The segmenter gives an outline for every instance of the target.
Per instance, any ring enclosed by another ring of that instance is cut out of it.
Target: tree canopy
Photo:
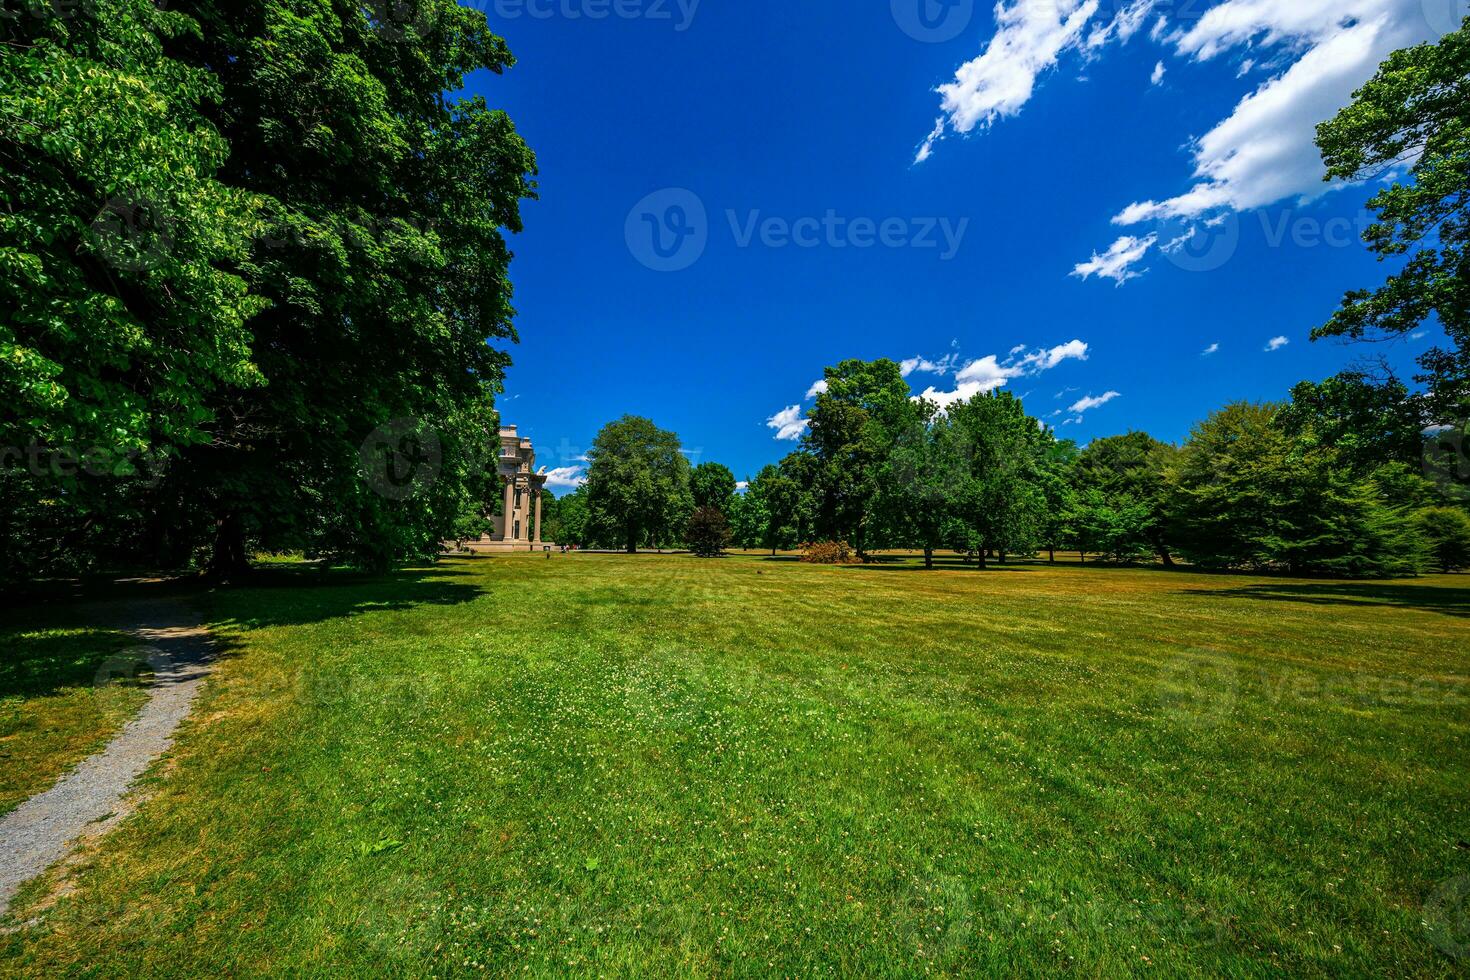
[[[625,416],[600,430],[588,455],[589,463],[586,490],[591,534],[600,543],[622,547],[632,554],[641,546],[662,547],[682,539],[687,520],[694,508],[690,485],[690,467],[677,434],[658,428],[649,418]]]

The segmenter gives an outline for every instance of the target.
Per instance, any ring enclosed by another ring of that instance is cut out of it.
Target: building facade
[[[470,549],[479,552],[500,552],[540,550],[552,543],[543,541],[541,523],[541,496],[546,479],[544,472],[538,472],[535,465],[535,452],[530,440],[519,436],[515,425],[500,428],[497,471],[504,485],[504,496],[501,514],[492,517],[493,526],[491,533],[472,545]]]

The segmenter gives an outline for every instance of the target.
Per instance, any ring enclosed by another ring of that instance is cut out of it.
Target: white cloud
[[[948,128],[965,135],[979,126],[989,126],[998,118],[1014,115],[1031,99],[1038,75],[1055,65],[1061,52],[1078,45],[1086,26],[1099,7],[1100,0],[1017,0],[1009,6],[999,2],[995,9],[997,29],[984,54],[958,67],[954,80],[938,87],[943,114],[917,154],[915,163],[925,162]]]
[[[798,440],[808,427],[808,420],[803,417],[801,406],[797,404],[785,408],[771,417],[766,422],[767,426],[777,430],[774,438],[778,440]]]
[[[1220,343],[1213,343],[1201,352],[1201,356],[1209,356],[1217,353],[1220,349]]]
[[[1077,401],[1068,408],[1068,412],[1078,415],[1102,406],[1121,396],[1119,392],[1111,390],[1100,396],[1087,396]]]
[[[553,490],[574,490],[584,484],[587,478],[582,466],[566,466],[552,469],[546,472],[546,488]]]
[[[959,401],[966,401],[978,394],[991,392],[1006,385],[1012,379],[1036,375],[1051,369],[1068,360],[1087,360],[1090,346],[1079,339],[1049,348],[1039,348],[1028,352],[1025,344],[1014,347],[1003,361],[999,355],[993,354],[969,361],[955,373],[955,387],[950,390],[942,390],[934,386],[929,387],[917,397],[926,399],[944,407]]]
[[[1290,341],[1286,336],[1277,336],[1268,341],[1264,350],[1268,352],[1274,352],[1288,345]]]
[[[907,377],[916,372],[942,374],[948,374],[953,370],[958,358],[958,354],[951,353],[937,360],[932,360],[919,356],[906,359],[900,362],[902,376]]]
[[[1166,68],[1163,62],[1159,61],[1156,65],[1151,76],[1151,84],[1155,86],[1160,85],[1166,75]]]
[[[1118,286],[1140,276],[1141,272],[1133,271],[1132,267],[1142,260],[1158,240],[1158,236],[1151,234],[1142,238],[1126,236],[1120,238],[1103,254],[1094,253],[1089,261],[1075,265],[1072,274],[1085,280],[1096,274],[1100,278],[1112,279]]]
[[[1126,227],[1157,220],[1191,220],[1254,209],[1289,200],[1310,200],[1330,191],[1315,142],[1315,125],[1332,117],[1393,50],[1434,39],[1455,26],[1464,7],[1453,0],[1217,0],[1212,4],[1160,5],[1151,0],[1002,0],[995,8],[996,30],[982,55],[958,67],[953,80],[939,87],[943,114],[920,150],[919,160],[927,159],[947,132],[967,134],[1019,113],[1034,96],[1038,78],[1071,51],[1084,61],[1101,56],[1108,44],[1127,41],[1152,18],[1148,36],[1182,58],[1200,62],[1236,55],[1241,78],[1263,69],[1271,75],[1241,98],[1227,116],[1189,143],[1193,178],[1180,194],[1133,202],[1118,212],[1114,223]],[[1112,279],[1118,285],[1139,275],[1130,270],[1159,240],[1134,235],[1075,268],[1074,275]],[[1167,70],[1159,60],[1152,77],[1158,84]],[[1110,21],[1100,12],[1123,7]]]
[[[1047,349],[1040,349],[1023,357],[1020,362],[1028,369],[1027,374],[1051,369],[1066,360],[1073,359],[1084,361],[1088,359],[1089,345],[1079,340],[1073,341]],[[1025,347],[1012,349],[1013,355]]]
[[[737,481],[736,486],[736,491],[742,493],[748,490],[749,486],[749,481]]]
[[[824,379],[819,379],[812,384],[806,392],[805,399],[811,399],[828,391],[828,382]]]

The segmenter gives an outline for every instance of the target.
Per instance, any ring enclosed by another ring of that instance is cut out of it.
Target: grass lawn
[[[483,558],[375,579],[290,576],[204,598],[227,651],[151,800],[87,857],[72,892],[42,913],[41,925],[0,936],[0,973],[296,974],[471,973],[690,975],[1143,972],[1455,975],[1470,966],[1470,935],[1440,919],[1470,872],[1470,579],[1347,584],[1069,566],[923,572],[908,566],[818,568],[785,561],[582,554]],[[48,890],[42,881],[23,894],[16,920]]]
[[[145,702],[146,670],[121,655],[138,644],[123,633],[90,625],[76,610],[32,609],[0,611],[0,817],[34,794],[46,790],[77,763],[102,747]]]

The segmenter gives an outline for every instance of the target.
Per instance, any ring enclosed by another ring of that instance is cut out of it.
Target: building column
[[[514,541],[514,512],[513,508],[515,475],[509,475],[506,479],[502,541]]]
[[[539,488],[533,490],[535,497],[535,505],[534,532],[533,543],[539,545],[542,540],[541,513],[542,513],[542,494]]]

